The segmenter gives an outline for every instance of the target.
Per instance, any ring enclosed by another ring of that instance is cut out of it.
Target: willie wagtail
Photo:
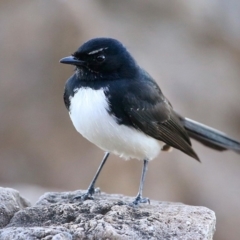
[[[128,51],[119,41],[109,38],[95,38],[84,43],[72,56],[66,57],[60,60],[61,63],[68,64],[76,66],[75,72],[66,82],[64,94],[64,101],[74,126],[81,135],[99,147],[106,152],[97,172],[85,195],[79,196],[82,200],[91,199],[95,191],[95,183],[100,172],[110,153],[113,153],[126,159],[133,158],[143,160],[143,169],[138,193],[133,203],[135,205],[141,203],[150,202],[147,198],[142,197],[143,186],[148,162],[156,157],[160,151],[168,151],[171,147],[176,148],[199,161],[198,157],[191,145],[190,137],[195,139],[208,147],[221,151],[229,149],[240,153],[240,142],[230,138],[223,133],[190,119],[181,116],[173,110],[172,106],[152,77],[144,70],[140,67]]]

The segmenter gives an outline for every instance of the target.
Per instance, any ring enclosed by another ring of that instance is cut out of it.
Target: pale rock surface
[[[111,195],[103,193],[96,195],[94,200],[88,200],[84,202],[74,199],[74,197],[82,193],[82,191],[76,191],[74,192],[50,193],[45,193],[34,206],[25,208],[19,207],[19,211],[15,213],[7,226],[0,230],[0,240],[32,240],[37,239],[52,240],[103,239],[180,239],[209,240],[213,238],[216,220],[214,212],[205,207],[190,206],[179,203],[161,202],[151,201],[151,204],[143,204],[138,207],[129,206],[133,198],[120,195]],[[1,207],[8,203],[0,201]],[[0,190],[1,197],[5,194],[3,190]],[[19,206],[18,201],[15,206]]]
[[[13,189],[8,188],[4,188],[0,187],[0,228],[1,228],[7,225],[15,213],[31,205],[30,204],[26,199],[25,199],[20,196],[19,192]]]

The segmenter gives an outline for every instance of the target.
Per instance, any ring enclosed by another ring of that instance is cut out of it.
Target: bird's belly
[[[163,144],[157,140],[136,129],[123,125],[118,124],[114,116],[108,113],[108,103],[103,89],[95,90],[88,88],[80,88],[70,100],[71,101],[70,110],[70,117],[77,131],[84,137],[102,149],[116,154],[127,159],[132,158],[142,159],[146,158],[150,160],[157,156]]]

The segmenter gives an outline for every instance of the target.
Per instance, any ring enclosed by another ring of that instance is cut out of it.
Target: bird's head
[[[94,76],[95,79],[100,77],[107,78],[111,77],[115,78],[123,78],[134,77],[134,75],[137,71],[137,65],[134,60],[130,54],[122,44],[117,40],[110,38],[96,38],[88,41],[81,46],[80,46],[78,50],[70,56],[64,58],[60,60],[61,63],[75,65],[77,70],[80,70],[82,76],[91,77],[89,76]]]

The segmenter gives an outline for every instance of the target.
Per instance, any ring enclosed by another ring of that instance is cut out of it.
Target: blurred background
[[[75,130],[70,120],[62,98],[65,81],[73,72],[73,67],[59,64],[59,59],[72,53],[83,43],[91,38],[103,36],[116,38],[123,42],[137,60],[156,80],[176,111],[183,115],[223,131],[240,141],[240,2],[236,0],[220,0],[216,1],[198,0],[159,1],[155,0],[134,0],[126,1],[108,0],[68,1],[60,0],[56,1],[26,0],[19,1],[1,0],[0,5],[0,133],[0,185],[18,189],[23,196],[34,202],[46,190],[68,191],[87,188],[103,156],[103,152],[83,138]],[[217,228],[215,236],[216,240],[239,239],[240,231],[240,156],[232,152],[219,152],[208,149],[193,141],[193,145],[202,161],[201,165],[176,149],[171,154],[163,153],[150,163],[143,194],[154,200],[182,202],[186,204],[205,206],[215,211],[217,216]],[[117,157],[111,155],[96,184],[105,192],[136,196],[141,174],[142,163],[136,160],[124,161]]]

